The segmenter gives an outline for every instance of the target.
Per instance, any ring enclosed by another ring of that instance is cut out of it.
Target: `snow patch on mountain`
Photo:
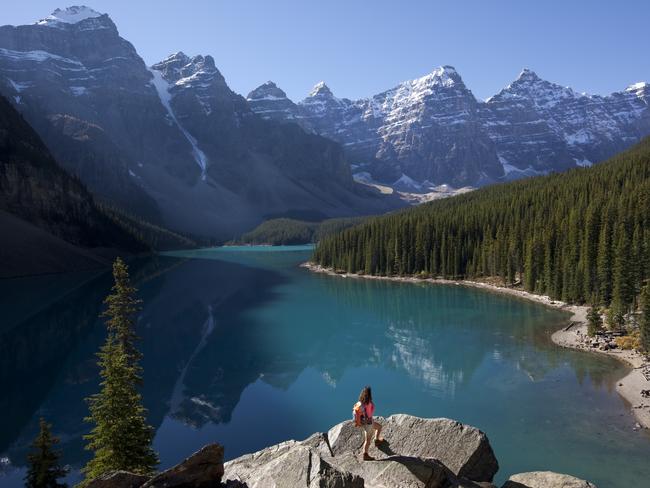
[[[648,83],[644,82],[640,82],[633,84],[629,85],[626,89],[627,92],[634,92],[638,94],[638,93],[642,92],[649,86]]]
[[[82,86],[71,86],[70,89],[73,95],[77,96],[81,96],[87,93],[87,88]]]
[[[500,162],[502,165],[504,173],[504,179],[508,181],[519,179],[527,177],[537,176],[547,174],[547,172],[534,169],[532,166],[522,169],[515,166],[509,163],[507,159],[500,155],[498,157]]]
[[[592,162],[587,159],[585,159],[579,160],[578,158],[574,158],[574,160],[577,166],[584,167],[590,167],[594,164]]]
[[[161,102],[171,119],[178,127],[192,147],[192,154],[195,160],[201,169],[201,176],[202,180],[206,180],[206,175],[208,160],[207,156],[198,146],[197,140],[180,124],[175,115],[171,105],[172,95],[169,90],[171,85],[164,78],[161,72],[153,69],[149,69],[153,77],[151,83],[157,92]]]
[[[326,85],[324,81],[320,81],[313,87],[308,96],[313,97],[318,95],[329,96],[333,96],[333,94],[327,85]]]
[[[49,16],[36,22],[37,25],[56,26],[60,24],[75,24],[87,19],[100,17],[104,15],[86,6],[72,6],[64,9],[57,9]]]
[[[29,82],[17,82],[9,78],[6,78],[10,85],[16,92],[20,93],[31,86],[33,85]]]
[[[83,67],[83,64],[75,60],[50,53],[46,51],[39,50],[25,51],[17,51],[8,49],[0,48],[0,56],[9,60],[19,62],[25,61],[44,62],[52,60]]]

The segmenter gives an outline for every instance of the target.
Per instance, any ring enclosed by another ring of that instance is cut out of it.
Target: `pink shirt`
[[[367,418],[372,419],[375,409],[374,403],[373,402],[369,402],[369,403],[364,405],[366,413]]]

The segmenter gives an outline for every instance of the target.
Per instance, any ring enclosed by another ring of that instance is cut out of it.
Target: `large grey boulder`
[[[568,475],[547,471],[538,471],[516,474],[510,477],[508,481],[504,484],[502,488],[598,488],[590,482]]]
[[[460,487],[470,488],[489,487],[498,465],[486,436],[479,430],[448,419],[422,419],[406,415],[396,415],[385,419],[377,418],[384,426],[384,436],[387,442],[379,446],[372,445],[370,452],[376,461],[362,461],[360,457],[363,440],[362,431],[349,422],[340,423],[325,433],[318,433],[301,442],[288,441],[236,459],[225,464],[225,476],[227,486],[244,486],[259,488],[289,486],[364,486],[368,488],[386,488],[390,487],[425,488]]]
[[[226,465],[227,486],[244,486],[248,488],[291,488],[299,486],[310,488],[364,488],[364,479],[347,472],[341,471],[324,460],[319,454],[316,449],[296,443],[288,442],[262,451],[256,454],[244,456]]]
[[[157,475],[143,485],[142,488],[206,488],[219,486],[224,472],[224,467],[223,463],[224,451],[223,447],[218,444],[211,444],[204,447],[177,465]]]
[[[372,455],[379,458],[395,455],[438,460],[456,476],[476,481],[491,481],[498,470],[498,463],[486,435],[478,429],[449,419],[426,419],[400,414],[379,420],[383,425],[383,436],[387,442],[381,449],[373,448]],[[361,432],[349,421],[337,425],[330,430],[327,436],[334,456],[352,452],[358,452],[363,441]]]

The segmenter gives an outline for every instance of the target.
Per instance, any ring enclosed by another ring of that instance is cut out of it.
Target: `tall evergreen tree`
[[[27,488],[63,488],[68,485],[57,480],[66,476],[66,470],[58,464],[61,453],[53,448],[58,444],[59,439],[51,434],[51,426],[42,418],[40,418],[39,425],[40,430],[32,445],[32,450],[28,455],[29,468],[25,478],[25,484]]]
[[[88,442],[86,449],[93,451],[93,457],[82,470],[85,476],[82,486],[105,473],[117,470],[124,470],[140,474],[151,474],[158,463],[157,456],[151,446],[154,430],[146,422],[146,413],[138,387],[142,381],[142,372],[139,362],[141,356],[135,344],[134,316],[138,309],[139,303],[135,296],[136,289],[131,286],[127,266],[119,257],[113,265],[114,284],[111,293],[105,300],[107,308],[103,316],[106,317],[107,335],[106,341],[98,354],[101,379],[101,391],[88,399],[90,415],[86,420],[94,425],[89,435],[85,436]]]
[[[587,313],[588,327],[588,336],[594,336],[598,332],[602,330],[603,323],[600,308],[596,305],[592,305],[589,309]]]
[[[650,353],[650,281],[642,288],[640,300],[641,316],[639,324],[640,333],[641,347],[646,353]]]

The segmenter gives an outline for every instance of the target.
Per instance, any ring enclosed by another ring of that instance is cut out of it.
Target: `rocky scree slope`
[[[317,433],[302,442],[288,441],[236,459],[223,464],[223,448],[216,444],[205,447],[178,465],[152,478],[144,477],[122,472],[112,473],[91,483],[88,488],[184,487],[273,488],[291,488],[302,486],[313,488],[391,488],[395,487],[420,488],[496,488],[492,481],[498,469],[498,463],[486,435],[476,428],[448,419],[426,419],[400,414],[383,419],[385,443],[370,449],[375,461],[359,461],[363,433],[349,421],[334,426],[326,433]],[[551,472],[534,472],[513,475],[502,488],[595,488],[594,484],[569,476]]]
[[[607,96],[580,94],[571,89],[544,80],[528,69],[524,69],[514,82],[486,101],[477,100],[453,67],[443,66],[420,78],[404,82],[391,89],[368,98],[356,100],[337,98],[323,82],[319,83],[304,100],[295,104],[272,82],[268,82],[249,93],[248,100],[252,108],[264,118],[297,123],[309,131],[326,136],[342,143],[357,173],[368,173],[380,183],[410,186],[412,191],[424,192],[437,185],[448,184],[457,187],[469,185],[476,186],[588,165],[601,161],[629,147],[650,133],[650,84],[637,82],[624,90]]]

